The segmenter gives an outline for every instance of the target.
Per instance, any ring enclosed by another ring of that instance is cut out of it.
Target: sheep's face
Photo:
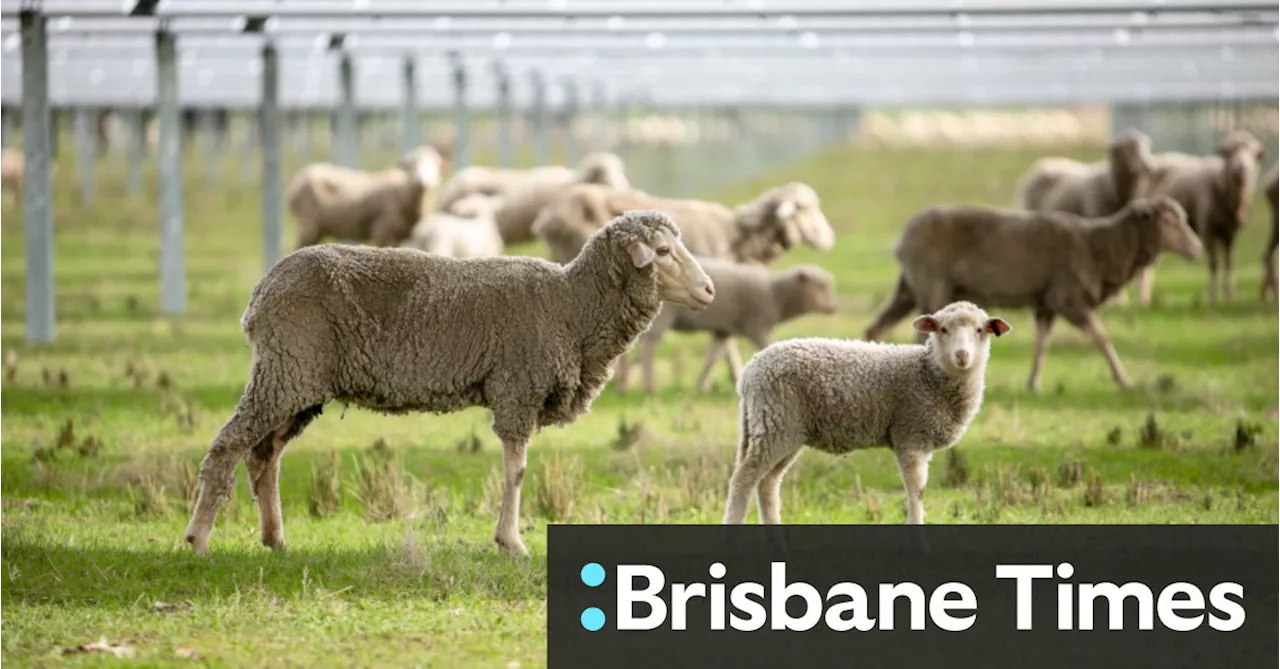
[[[404,169],[417,181],[424,187],[429,189],[434,188],[440,184],[445,166],[445,161],[438,151],[428,146],[424,146],[414,150],[405,155],[399,162],[399,166]]]
[[[1230,159],[1233,155],[1242,154],[1250,158],[1255,162],[1262,162],[1265,158],[1266,154],[1264,146],[1251,134],[1246,131],[1231,131],[1219,142],[1217,154],[1224,159]]]
[[[803,243],[821,251],[828,251],[834,246],[835,236],[830,224],[821,209],[819,199],[815,191],[807,185],[799,182],[792,182],[773,192],[772,216],[782,231],[781,247],[786,248]]]
[[[837,307],[834,287],[834,279],[831,274],[816,266],[803,266],[790,271],[790,280],[794,282],[798,296],[798,305],[799,313],[816,313],[833,314],[837,311]]]
[[[710,278],[677,236],[664,228],[654,229],[648,239],[631,241],[626,247],[636,270],[643,270],[652,265],[656,273],[659,297],[662,301],[671,302],[700,312],[712,303],[714,296],[714,285]]]
[[[1149,178],[1153,165],[1153,159],[1150,150],[1150,140],[1146,135],[1135,130],[1130,130],[1118,138],[1110,145],[1108,158],[1112,165],[1132,178],[1141,179]]]
[[[919,316],[913,323],[916,330],[923,333],[928,333],[934,356],[942,369],[952,375],[984,370],[989,357],[991,336],[998,337],[1011,331],[1011,326],[1001,318],[988,316],[983,310],[968,302],[956,302],[932,314]]]
[[[1173,252],[1189,260],[1196,260],[1203,254],[1202,243],[1195,231],[1189,226],[1184,208],[1175,200],[1166,196],[1139,203],[1140,212],[1157,225],[1160,232],[1160,251],[1165,252]]]

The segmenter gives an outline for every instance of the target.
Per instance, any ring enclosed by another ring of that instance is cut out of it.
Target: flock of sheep
[[[303,168],[288,186],[287,203],[298,224],[298,250],[279,261],[255,287],[241,324],[253,350],[249,382],[232,416],[217,435],[200,469],[198,499],[185,537],[198,553],[206,552],[215,515],[231,493],[236,463],[244,459],[260,514],[262,543],[275,549],[285,546],[277,477],[281,452],[332,400],[392,413],[489,408],[504,454],[504,485],[495,540],[506,551],[527,556],[517,528],[528,441],[540,427],[570,424],[583,415],[617,369],[617,384],[625,391],[630,377],[629,351],[638,341],[644,389],[654,390],[653,361],[660,337],[670,330],[711,333],[700,389],[721,356],[728,361],[740,395],[740,440],[723,522],[742,523],[753,492],[764,523],[780,523],[779,485],[804,445],[834,453],[883,445],[894,450],[907,494],[908,523],[923,523],[922,495],[932,452],[957,443],[980,408],[991,341],[1012,328],[983,308],[1033,308],[1038,332],[1029,386],[1036,388],[1052,323],[1059,314],[1094,338],[1122,388],[1131,384],[1094,311],[1138,278],[1142,303],[1150,301],[1151,268],[1165,250],[1193,260],[1208,250],[1212,301],[1221,262],[1224,298],[1232,298],[1231,253],[1235,235],[1249,211],[1263,146],[1245,132],[1229,133],[1215,155],[1151,154],[1148,138],[1132,130],[1114,140],[1104,160],[1090,164],[1049,157],[1034,164],[1018,186],[1020,210],[968,205],[931,206],[910,219],[892,250],[901,267],[894,294],[861,340],[805,338],[770,343],[775,325],[804,314],[835,311],[833,277],[816,265],[772,272],[765,268],[796,245],[830,250],[836,239],[813,189],[800,182],[781,184],[734,208],[713,202],[662,199],[631,187],[622,160],[610,153],[590,154],[578,166],[509,170],[470,166],[443,182],[447,161],[435,148],[421,147],[387,170],[371,174],[320,163]],[[1264,294],[1275,292],[1276,169],[1264,178],[1273,217]],[[886,344],[878,341],[896,322],[914,312],[918,344]],[[551,260],[503,255],[505,246],[537,238],[547,244]],[[746,336],[760,350],[744,367],[731,338]],[[325,238],[373,244],[320,244]]]
[[[799,244],[829,251],[836,240],[813,189],[798,181],[779,185],[740,205],[659,198],[631,187],[623,161],[613,153],[591,153],[575,167],[545,166],[521,171],[469,166],[444,179],[449,161],[434,147],[418,148],[384,171],[367,172],[321,163],[302,168],[287,187],[286,199],[298,231],[297,247],[256,286],[241,324],[254,350],[250,381],[232,417],[216,437],[200,470],[200,496],[186,536],[198,552],[205,552],[216,512],[230,493],[235,464],[244,459],[260,511],[263,544],[284,546],[277,477],[280,453],[332,400],[388,412],[451,411],[473,406],[489,407],[504,450],[504,490],[495,540],[509,552],[525,553],[517,528],[527,443],[537,428],[571,423],[585,412],[610,378],[625,393],[632,383],[631,348],[636,347],[643,389],[653,392],[655,354],[667,331],[707,332],[711,337],[696,387],[705,391],[717,361],[725,360],[740,393],[740,441],[723,521],[741,523],[753,492],[764,523],[780,523],[778,486],[804,445],[834,453],[885,445],[895,452],[907,493],[907,522],[923,523],[922,495],[933,451],[957,443],[980,408],[990,341],[1011,329],[983,308],[1031,308],[1037,333],[1028,387],[1038,388],[1052,325],[1059,315],[1094,339],[1121,388],[1132,384],[1095,311],[1110,300],[1125,301],[1131,281],[1142,306],[1152,302],[1155,263],[1164,251],[1207,262],[1209,303],[1235,298],[1234,245],[1250,211],[1265,149],[1247,132],[1226,133],[1211,156],[1153,152],[1149,137],[1133,129],[1114,138],[1101,160],[1089,163],[1048,156],[1031,165],[1016,187],[1015,208],[941,204],[910,217],[892,250],[900,269],[891,298],[858,341],[804,338],[772,343],[773,329],[792,318],[836,311],[833,276],[817,265],[772,272],[766,268]],[[1277,165],[1260,178],[1272,220],[1260,295],[1265,301],[1277,295]],[[0,156],[0,185],[6,193],[23,187],[22,154],[8,148]],[[916,345],[879,344],[887,331],[912,314]],[[546,245],[550,261],[504,255],[508,246],[536,239]],[[733,338],[747,338],[759,351],[744,367]],[[321,245],[327,239],[372,245]]]

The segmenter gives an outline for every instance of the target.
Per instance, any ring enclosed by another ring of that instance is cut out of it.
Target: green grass
[[[217,522],[210,557],[195,559],[181,542],[195,467],[244,387],[250,357],[237,322],[261,267],[258,202],[252,187],[228,171],[218,189],[205,188],[203,170],[191,164],[185,193],[190,309],[180,320],[159,317],[154,197],[135,202],[125,197],[121,169],[104,170],[96,208],[79,205],[74,184],[58,181],[55,210],[59,333],[55,344],[24,345],[22,228],[19,208],[5,204],[1,336],[13,376],[2,383],[3,659],[14,666],[98,665],[117,661],[104,654],[59,655],[60,650],[99,639],[130,646],[146,663],[181,663],[179,648],[215,666],[409,665],[466,667],[545,664],[545,526],[549,521],[717,523],[736,439],[735,397],[722,368],[712,394],[700,397],[689,390],[706,339],[673,333],[660,354],[658,395],[621,397],[609,388],[578,424],[540,433],[531,445],[522,529],[532,560],[499,555],[491,540],[499,496],[501,459],[483,409],[449,415],[388,417],[332,405],[283,458],[282,487],[289,551],[275,555],[257,545],[256,511],[242,482]],[[935,458],[926,506],[930,523],[1278,523],[1276,423],[1278,346],[1277,308],[1256,301],[1266,214],[1259,205],[1238,249],[1240,299],[1212,308],[1204,303],[1205,268],[1170,257],[1160,264],[1155,308],[1109,307],[1101,315],[1138,390],[1116,390],[1101,356],[1081,333],[1061,324],[1051,345],[1040,395],[1025,392],[1034,328],[1028,312],[1002,312],[1016,330],[994,344],[986,405],[957,451]],[[1045,149],[933,150],[842,147],[709,196],[735,203],[785,179],[805,179],[817,189],[840,238],[830,255],[798,250],[782,263],[819,262],[837,275],[840,315],[807,317],[783,327],[778,336],[859,336],[890,292],[895,270],[887,248],[907,215],[936,202],[1008,203],[1016,176]],[[838,458],[808,453],[784,482],[783,516],[790,523],[902,523],[903,495],[892,458],[882,450]],[[1052,151],[1091,159],[1098,147],[1060,147]],[[360,488],[356,465],[373,472],[373,487]],[[76,174],[66,154],[58,173]],[[911,336],[905,323],[892,334],[901,341]]]

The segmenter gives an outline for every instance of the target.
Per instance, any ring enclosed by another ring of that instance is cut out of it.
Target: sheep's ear
[[[656,255],[652,248],[646,243],[640,241],[636,241],[629,244],[627,248],[633,263],[636,268],[644,268],[652,263]]]
[[[988,333],[993,334],[998,337],[1009,332],[1012,328],[1004,319],[998,318],[992,318],[987,321],[985,328]]]
[[[807,283],[812,281],[815,277],[805,268],[800,268],[796,270],[796,278],[799,283]]]
[[[917,331],[924,332],[936,332],[939,328],[939,323],[933,316],[927,315],[923,315],[916,318],[913,322],[913,326]]]
[[[789,200],[785,200],[776,207],[775,214],[779,219],[788,219],[794,215],[796,211],[796,205],[794,201]]]

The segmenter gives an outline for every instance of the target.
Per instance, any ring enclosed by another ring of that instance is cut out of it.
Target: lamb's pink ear
[[[646,243],[639,241],[633,241],[626,247],[636,268],[643,268],[651,264],[656,256],[652,248]]]
[[[998,318],[991,318],[986,323],[986,331],[998,337],[1011,331],[1011,327],[1005,320]]]
[[[916,318],[913,322],[913,326],[917,331],[924,332],[936,332],[939,327],[939,323],[933,316],[927,315],[923,315]]]

